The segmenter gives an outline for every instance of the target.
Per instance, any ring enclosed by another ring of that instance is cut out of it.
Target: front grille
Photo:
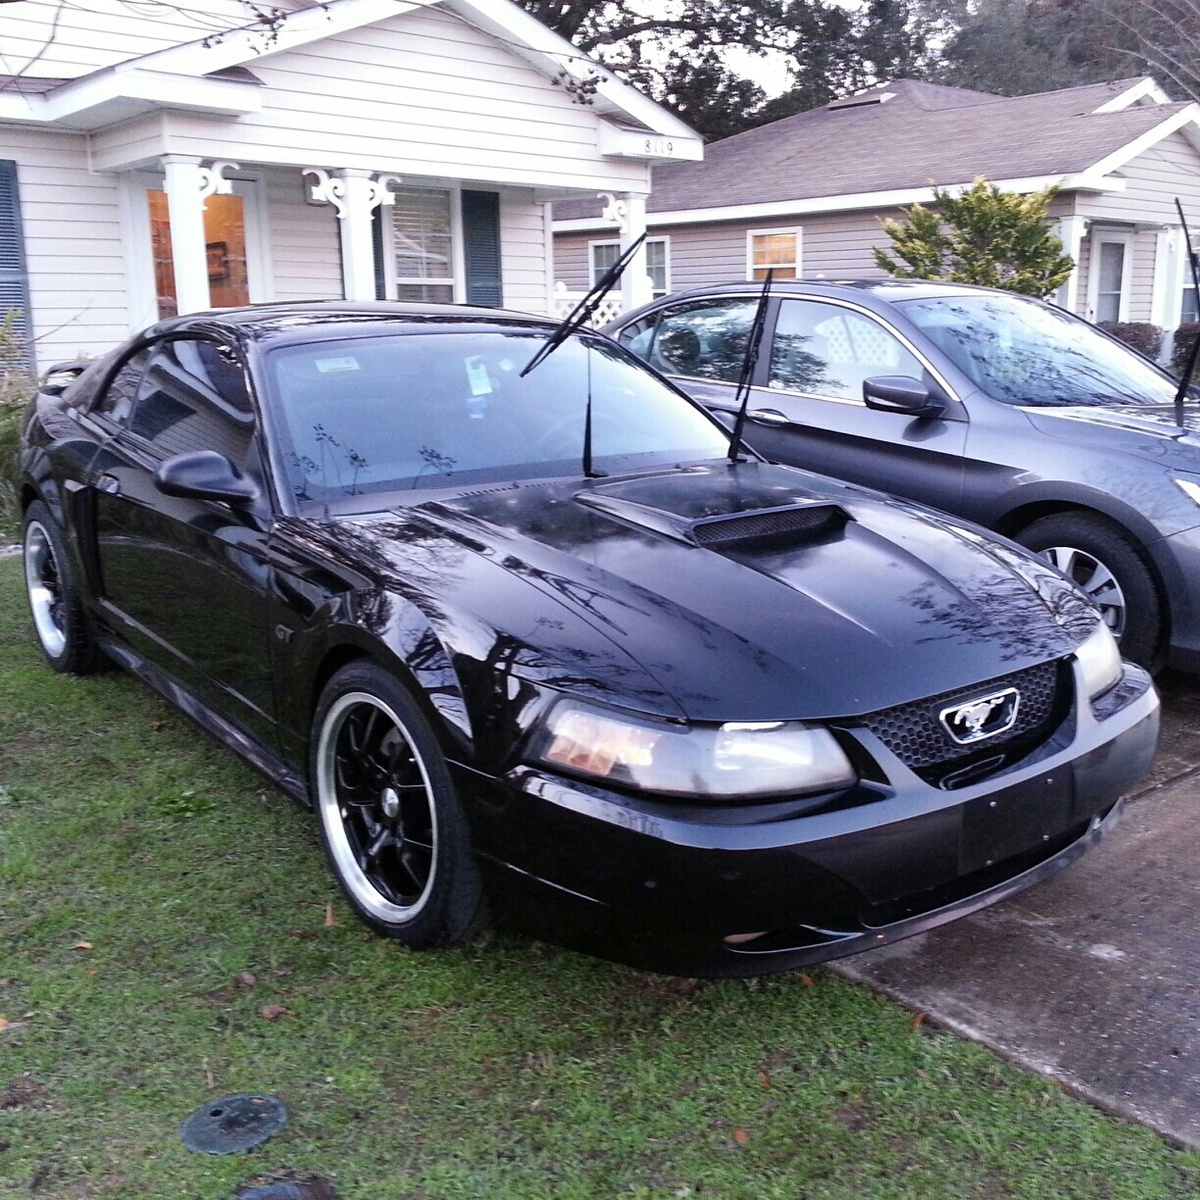
[[[966,688],[957,689],[867,715],[860,721],[905,765],[915,770],[950,764],[982,755],[995,755],[1000,748],[1042,730],[1057,713],[1060,687],[1060,663],[1049,662]],[[965,702],[1010,687],[1016,688],[1021,696],[1014,726],[1004,733],[966,745],[954,742],[940,722],[940,712],[957,701]]]
[[[811,535],[824,532],[828,529],[845,521],[846,513],[836,505],[819,504],[811,506],[783,508],[699,520],[691,526],[691,535],[698,545],[717,545],[763,539],[771,539],[800,534]]]

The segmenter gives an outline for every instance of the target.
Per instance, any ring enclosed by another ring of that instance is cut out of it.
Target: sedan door
[[[754,389],[746,442],[767,457],[944,508],[954,508],[961,495],[967,427],[966,414],[906,342],[873,315],[844,304],[799,298],[781,300],[773,334],[764,389]],[[863,400],[863,381],[880,376],[901,376],[919,380],[944,403],[943,413],[933,417],[870,409]]]
[[[156,344],[129,403],[130,376],[118,374],[99,406],[108,408],[112,434],[101,448],[93,468],[98,589],[105,618],[121,638],[203,700],[271,746],[274,742],[274,712],[267,627],[267,540],[271,517],[265,491],[256,424],[241,366],[231,348],[196,338],[171,338]],[[165,495],[155,484],[155,472],[173,456],[198,450],[217,451],[261,486],[259,499],[245,505]]]

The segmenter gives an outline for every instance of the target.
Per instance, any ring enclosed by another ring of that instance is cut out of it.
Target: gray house
[[[879,222],[906,205],[931,199],[931,182],[950,189],[983,176],[1009,190],[1031,192],[1057,182],[1062,188],[1051,210],[1077,269],[1057,298],[1060,304],[1095,321],[1148,321],[1169,331],[1198,313],[1174,201],[1178,194],[1194,227],[1200,227],[1200,104],[1173,103],[1149,77],[1010,98],[902,79],[709,145],[703,161],[655,165],[647,211],[649,275],[656,294],[730,280],[760,278],[771,265],[779,278],[878,278],[871,247],[889,244]],[[569,291],[584,288],[615,255],[616,229],[595,200],[573,200],[555,205],[555,276]]]

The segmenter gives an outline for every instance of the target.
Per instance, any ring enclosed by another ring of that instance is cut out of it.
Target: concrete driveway
[[[1164,699],[1164,732],[1153,775],[1129,801],[1123,822],[1097,849],[1062,874],[1012,900],[939,930],[835,964],[834,970],[888,994],[940,1024],[986,1044],[1115,1113],[1144,1122],[1174,1141],[1200,1147],[1200,848],[1200,680],[1170,676],[1159,683]]]

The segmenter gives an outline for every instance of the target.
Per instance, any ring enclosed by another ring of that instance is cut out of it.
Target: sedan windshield
[[[1074,406],[1140,406],[1172,404],[1177,385],[1166,373],[1073,315],[1014,295],[979,294],[900,301],[898,306],[950,359],[988,395],[1007,404],[1041,407]]]
[[[588,387],[592,393],[592,451],[595,470],[610,473],[672,462],[711,459],[727,452],[726,436],[708,417],[612,344],[593,337],[571,338],[524,379],[519,374],[545,340],[543,334],[520,330],[388,334],[283,347],[267,355],[268,386],[279,420],[287,484],[298,499],[320,501],[361,494],[581,473]]]

